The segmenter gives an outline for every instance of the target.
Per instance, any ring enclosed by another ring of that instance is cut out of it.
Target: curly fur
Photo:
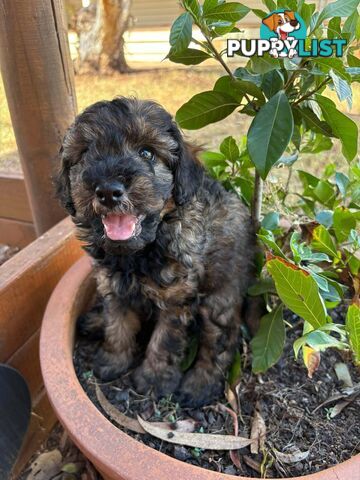
[[[87,334],[103,335],[104,340],[95,360],[95,374],[102,379],[110,380],[129,370],[139,352],[139,335],[148,328],[152,329],[141,364],[134,371],[132,377],[138,392],[144,393],[151,389],[157,397],[175,392],[182,404],[192,406],[204,404],[221,394],[223,382],[238,342],[241,313],[246,292],[252,280],[255,238],[248,211],[234,194],[227,192],[219,183],[208,177],[196,156],[196,150],[184,141],[181,133],[169,114],[154,102],[123,98],[93,104],[79,115],[66,134],[62,149],[62,161],[56,181],[58,195],[63,205],[73,217],[79,237],[85,242],[85,249],[93,258],[101,306],[81,318],[79,329]],[[100,179],[121,179],[127,189],[122,201],[111,210],[121,213],[133,213],[141,216],[141,233],[125,241],[112,241],[105,235],[101,217],[110,211],[98,202],[95,195],[95,188]],[[188,342],[189,331],[195,324],[199,332],[199,347],[193,367],[183,375],[181,368]],[[138,155],[140,147],[149,147],[156,155],[150,163]]]

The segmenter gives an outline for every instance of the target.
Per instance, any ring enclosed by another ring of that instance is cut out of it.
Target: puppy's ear
[[[268,27],[271,31],[275,31],[276,30],[275,19],[275,15],[277,14],[272,14],[271,16],[267,17],[262,20],[262,23]]]
[[[58,170],[54,176],[54,182],[56,191],[56,195],[59,200],[61,204],[67,211],[70,215],[74,216],[76,213],[75,207],[71,195],[70,176],[70,163],[65,157],[64,150],[61,146],[60,152],[60,156],[61,162],[60,166]]]
[[[204,174],[203,166],[197,158],[197,149],[185,142],[180,131],[174,123],[173,129],[172,127],[173,134],[178,144],[177,159],[173,168],[174,174],[174,189],[173,194],[175,203],[178,205],[183,205],[191,200],[191,199],[201,185]]]
[[[292,11],[286,11],[283,13],[286,13],[290,19],[291,20],[296,20],[295,13]]]

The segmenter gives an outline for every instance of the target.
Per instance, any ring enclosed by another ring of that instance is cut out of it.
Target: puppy
[[[297,20],[293,11],[285,11],[282,13],[275,13],[263,19],[262,23],[268,27],[272,31],[276,33],[278,37],[278,39],[283,41],[288,39],[294,38],[288,35],[296,30],[300,29],[300,24],[298,20]],[[277,49],[272,49],[269,53],[277,59],[279,55]],[[291,49],[288,53],[289,58],[293,58],[297,53],[295,49]]]
[[[118,377],[131,368],[139,352],[139,336],[151,325],[153,329],[141,363],[134,371],[132,377],[138,393],[146,393],[151,389],[157,397],[175,392],[179,402],[186,406],[200,406],[222,394],[224,380],[238,342],[241,313],[246,292],[253,277],[253,265],[256,240],[248,211],[234,193],[229,193],[217,182],[208,177],[196,156],[196,150],[185,142],[179,129],[168,112],[154,102],[123,98],[93,104],[79,115],[66,134],[61,151],[61,165],[56,179],[57,191],[63,205],[72,216],[79,236],[85,243],[85,249],[93,259],[98,292],[102,305],[81,318],[80,331],[90,335],[103,335],[103,343],[95,358],[94,374],[105,382]],[[199,331],[199,346],[193,367],[184,374],[181,367],[188,344],[188,332],[195,324]]]

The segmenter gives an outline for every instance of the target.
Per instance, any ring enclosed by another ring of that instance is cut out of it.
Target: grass
[[[217,70],[203,70],[196,68],[179,70],[173,69],[145,70],[125,75],[102,76],[102,77],[79,76],[75,78],[78,103],[78,110],[80,111],[93,102],[104,99],[111,99],[117,95],[134,96],[156,100],[174,115],[180,106],[195,94],[212,88],[219,74]],[[198,131],[186,132],[187,138],[209,149],[217,149],[221,139],[228,135],[232,135],[238,138],[245,133],[250,123],[251,119],[235,113],[220,123],[211,125]],[[2,83],[0,81],[0,170],[11,171],[21,171],[16,150],[16,145]],[[338,143],[331,152],[316,156],[316,160],[307,154],[297,163],[297,167],[303,168],[314,173],[321,172],[326,164],[330,162],[343,163]],[[360,115],[360,88],[355,88],[353,114]],[[329,92],[333,99],[333,92]]]

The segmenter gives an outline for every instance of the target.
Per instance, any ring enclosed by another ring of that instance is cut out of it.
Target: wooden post
[[[23,171],[37,236],[43,233],[65,216],[54,195],[51,177],[54,165],[58,162],[58,154],[64,132],[73,120],[76,113],[76,101],[74,85],[73,70],[69,53],[65,16],[61,0],[0,0],[0,59],[1,71]]]

